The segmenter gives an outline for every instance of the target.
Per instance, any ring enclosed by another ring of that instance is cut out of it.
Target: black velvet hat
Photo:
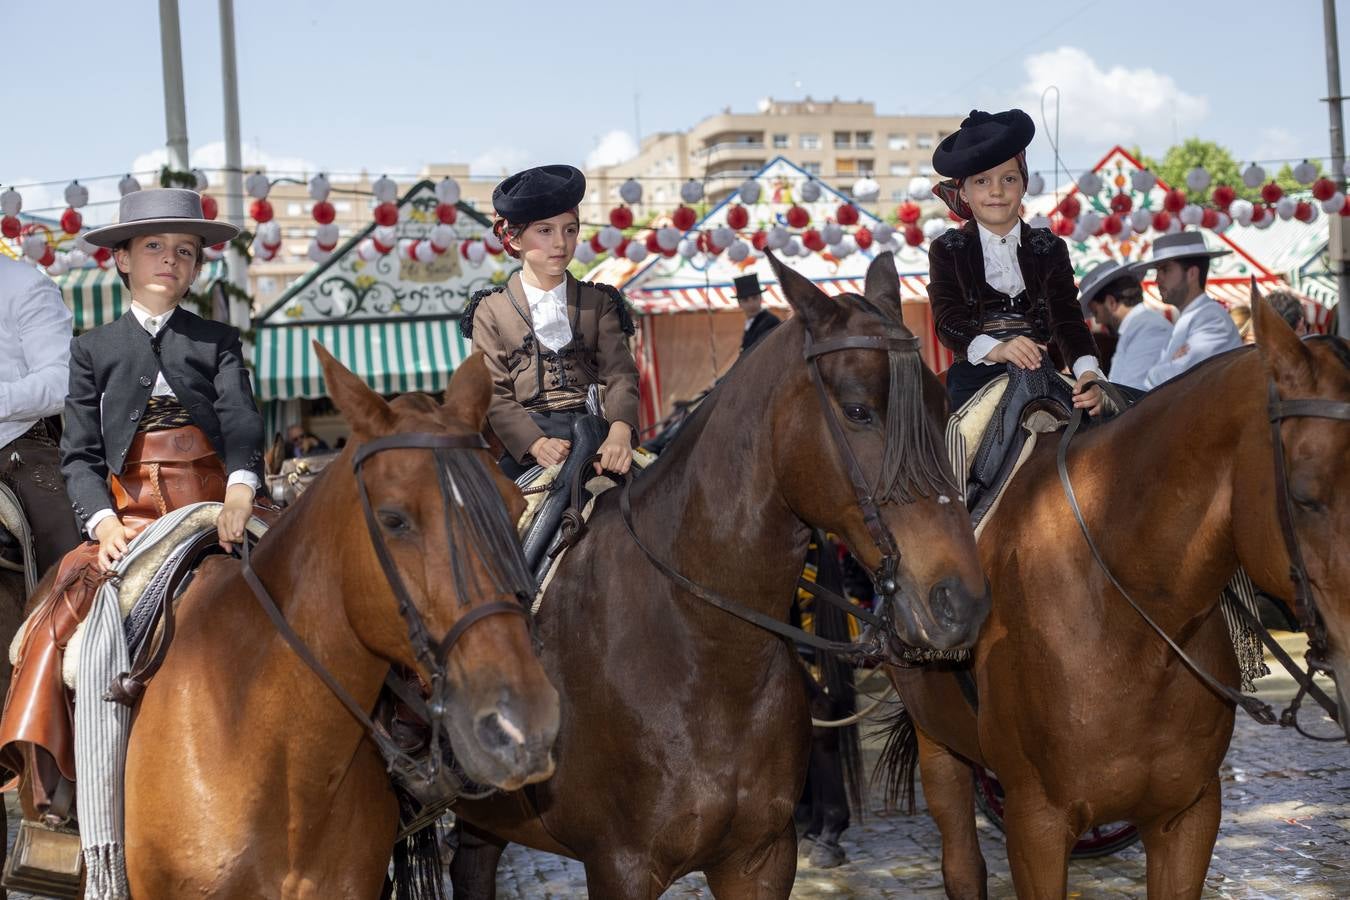
[[[742,300],[763,294],[756,272],[735,278],[733,282],[736,300]]]
[[[511,223],[522,224],[552,217],[577,208],[585,195],[586,183],[584,174],[573,166],[561,164],[531,168],[510,176],[497,185],[493,192],[492,203],[497,214]]]
[[[932,162],[934,170],[946,178],[960,179],[985,171],[1014,158],[1028,147],[1035,135],[1035,126],[1031,117],[1018,108],[993,114],[973,109],[959,129],[942,140],[934,152]]]

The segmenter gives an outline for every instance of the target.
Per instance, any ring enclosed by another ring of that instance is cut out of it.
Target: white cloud
[[[1292,159],[1306,150],[1306,146],[1289,130],[1279,127],[1268,127],[1260,129],[1257,143],[1252,153],[1254,159],[1272,160],[1279,159]]]
[[[241,146],[242,165],[245,170],[264,169],[270,173],[292,175],[298,177],[310,175],[321,170],[315,162],[303,157],[273,154],[252,143],[244,142]],[[204,169],[213,183],[220,183],[224,178],[215,171],[224,167],[226,158],[224,141],[214,141],[191,149],[189,158],[191,167]],[[167,151],[162,147],[135,157],[131,167],[132,171],[158,171],[167,162]]]
[[[1037,118],[1038,132],[1044,130],[1039,118],[1041,92],[1054,84],[1060,91],[1059,116],[1060,139],[1066,144],[1084,142],[1100,148],[1113,144],[1170,145],[1176,135],[1191,134],[1208,113],[1208,99],[1182,91],[1172,77],[1147,67],[1133,68],[1117,65],[1104,70],[1094,58],[1079,48],[1067,46],[1030,56],[1024,62],[1027,79],[1017,92],[1016,102]],[[1047,103],[1047,114],[1053,116],[1053,103]]]
[[[470,175],[475,176],[501,178],[525,167],[530,158],[530,152],[516,147],[492,147],[475,156],[470,162]]]
[[[639,151],[638,143],[629,132],[619,129],[614,129],[601,136],[585,159],[587,169],[613,165],[626,161],[636,156]]]

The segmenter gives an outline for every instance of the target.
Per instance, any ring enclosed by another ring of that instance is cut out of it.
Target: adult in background
[[[1109,382],[1143,390],[1148,371],[1160,357],[1170,338],[1173,326],[1162,314],[1144,304],[1142,286],[1134,270],[1114,260],[1109,260],[1099,264],[1085,274],[1080,282],[1080,302],[1085,316],[1090,316],[1117,337],[1117,344],[1107,375]]]
[[[752,273],[735,278],[733,283],[737,301],[746,318],[746,322],[742,339],[740,353],[744,354],[760,340],[780,324],[780,318],[762,307],[762,291],[757,274]]]
[[[1143,265],[1143,269],[1156,269],[1157,284],[1163,300],[1181,311],[1167,345],[1145,375],[1145,388],[1151,389],[1183,373],[1201,362],[1218,354],[1242,346],[1238,329],[1224,308],[1205,292],[1210,261],[1231,251],[1209,251],[1200,232],[1192,231],[1160,236],[1153,244],[1153,256]]]

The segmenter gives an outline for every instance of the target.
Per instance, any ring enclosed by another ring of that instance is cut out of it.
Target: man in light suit
[[[1118,338],[1107,377],[1113,383],[1143,390],[1147,371],[1158,361],[1170,339],[1174,327],[1162,314],[1142,303],[1143,291],[1135,269],[1112,259],[1099,264],[1085,274],[1080,283],[1080,301],[1085,317],[1090,316]]]
[[[1208,358],[1242,346],[1240,335],[1225,309],[1204,291],[1210,260],[1230,251],[1209,251],[1200,233],[1191,231],[1162,236],[1153,243],[1154,254],[1144,267],[1156,269],[1158,287],[1164,301],[1178,308],[1181,312],[1166,348],[1145,376],[1145,387],[1151,389],[1181,374]]]

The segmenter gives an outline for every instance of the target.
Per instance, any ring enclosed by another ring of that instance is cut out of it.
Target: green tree
[[[1202,166],[1211,174],[1211,182],[1201,197],[1191,198],[1199,202],[1207,202],[1214,188],[1220,184],[1226,184],[1234,188],[1239,196],[1252,200],[1259,199],[1259,190],[1248,189],[1243,182],[1238,164],[1228,149],[1212,141],[1207,141],[1197,137],[1187,139],[1181,144],[1169,148],[1161,161],[1142,155],[1137,157],[1166,184],[1189,192],[1186,183],[1186,173],[1196,166]]]

